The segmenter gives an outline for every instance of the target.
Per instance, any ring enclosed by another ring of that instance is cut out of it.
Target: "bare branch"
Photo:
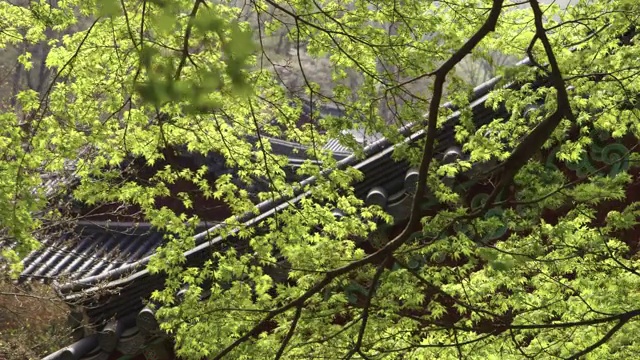
[[[277,360],[281,358],[283,354],[286,347],[293,335],[302,312],[302,307],[300,306],[301,307],[297,307],[294,317],[292,321],[288,332],[286,336],[283,340],[281,345],[276,355],[275,359]]]

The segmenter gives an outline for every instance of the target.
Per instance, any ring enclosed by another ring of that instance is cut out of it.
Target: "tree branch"
[[[583,350],[579,352],[568,358],[568,360],[578,360],[583,356],[594,350],[605,343],[619,330],[632,318],[630,317],[624,317],[603,336],[600,340]]]
[[[475,47],[486,35],[495,30],[496,25],[502,9],[503,0],[494,0],[489,16],[479,30],[435,72],[434,90],[428,116],[426,139],[420,164],[418,181],[412,204],[410,217],[409,221],[401,233],[373,254],[344,266],[327,272],[324,278],[307,290],[304,294],[279,308],[272,310],[263,320],[259,322],[250,330],[223,349],[213,359],[221,359],[238,346],[259,333],[260,329],[278,315],[295,307],[301,307],[310,298],[319,292],[336,278],[350,272],[367,264],[379,262],[403,245],[418,228],[420,224],[420,205],[427,192],[427,186],[426,181],[430,165],[433,159],[437,127],[438,113],[443,92],[443,88],[446,77],[456,64],[472,51]]]
[[[183,42],[182,53],[180,59],[174,78],[178,80],[185,65],[186,61],[190,56],[189,51],[189,39],[190,39],[195,17],[198,11],[200,5],[204,3],[204,0],[195,0],[195,2],[189,17],[188,23],[186,28]]]
[[[379,264],[367,294],[366,302],[362,311],[362,319],[356,343],[353,348],[345,357],[345,359],[350,359],[352,355],[356,353],[360,353],[364,357],[361,353],[361,349],[363,338],[365,333],[368,320],[371,303],[374,296],[377,284],[385,268],[383,263]]]
[[[535,153],[540,150],[560,123],[562,119],[566,118],[574,122],[575,118],[572,112],[565,82],[554,52],[551,44],[548,38],[542,21],[543,15],[537,0],[529,0],[533,12],[536,31],[534,37],[540,40],[545,50],[551,70],[549,76],[552,86],[556,89],[557,106],[556,110],[546,119],[533,129],[516,148],[511,155],[502,165],[503,173],[495,189],[486,201],[484,207],[480,210],[483,212],[490,208],[500,193],[510,185],[518,171],[522,168]]]
[[[283,340],[281,345],[275,357],[276,360],[280,359],[282,356],[287,345],[292,337],[297,326],[297,324],[301,316],[302,309],[301,305],[300,307],[297,307],[294,317],[291,322],[291,324],[289,330],[287,334]]]

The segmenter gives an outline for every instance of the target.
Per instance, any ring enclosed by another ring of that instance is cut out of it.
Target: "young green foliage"
[[[19,47],[18,61],[26,71],[35,65],[28,44],[46,44],[49,48],[42,65],[53,74],[40,89],[21,89],[0,115],[0,227],[14,245],[2,248],[2,257],[13,264],[38,246],[34,232],[54,219],[52,197],[43,187],[42,174],[73,178],[73,200],[90,205],[113,203],[137,206],[145,220],[166,234],[166,242],[149,263],[148,270],[168,276],[164,287],[153,294],[162,328],[175,339],[176,354],[185,359],[232,358],[520,359],[549,357],[627,359],[640,352],[637,341],[639,292],[637,150],[640,127],[638,100],[640,80],[633,63],[640,53],[634,25],[640,12],[637,0],[581,1],[565,9],[536,2],[468,1],[288,1],[252,0],[244,7],[232,1],[180,0],[151,1],[34,1],[30,7],[0,3],[0,18],[10,25],[0,33],[0,48]],[[337,138],[360,160],[368,154],[358,134],[385,136],[394,148],[393,159],[424,167],[416,190],[394,195],[406,202],[409,222],[385,213],[381,206],[365,204],[354,186],[365,179],[361,169],[339,163],[323,145]],[[188,192],[171,193],[176,181],[189,181],[203,198],[223,201],[232,216],[210,232],[223,240],[201,264],[187,264],[185,252],[194,247],[198,216],[160,205],[159,199],[176,196],[187,210],[200,206]],[[453,68],[467,56],[488,57],[488,53],[529,59],[529,65],[497,68],[501,77],[479,113],[470,111],[472,88]],[[209,179],[206,166],[194,170],[166,165],[166,155],[175,150],[195,155],[220,155],[230,172]],[[463,158],[449,163],[429,155],[436,145],[433,131],[409,143],[406,134],[431,127],[446,130],[464,152]],[[288,157],[274,151],[273,138],[303,144],[306,159],[292,172]],[[308,122],[300,124],[303,100],[315,104],[341,104],[347,115],[321,117],[311,109]],[[313,80],[302,58],[327,62],[331,89]],[[449,119],[454,110],[442,108],[430,125],[425,116],[430,106],[442,105],[441,95],[462,110],[456,125]],[[129,176],[123,168],[132,158],[152,170],[147,179]],[[263,201],[282,204],[273,214],[247,226],[240,220],[264,211]],[[269,44],[277,33],[290,50],[279,64]],[[298,86],[286,86],[280,75],[298,67]],[[181,298],[174,295],[188,284]]]

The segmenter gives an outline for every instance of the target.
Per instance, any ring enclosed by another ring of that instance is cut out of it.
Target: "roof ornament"
[[[336,219],[339,219],[343,217],[344,215],[343,211],[340,211],[342,210],[335,208],[337,209],[332,210],[332,213]]]
[[[459,146],[452,146],[448,148],[447,148],[444,153],[442,162],[444,163],[442,164],[449,164],[454,162],[462,158],[463,154]]]
[[[105,352],[110,353],[114,351],[117,347],[120,337],[125,329],[133,325],[134,321],[134,317],[132,316],[116,319],[115,318],[108,322],[104,328],[99,332],[98,339],[98,343],[100,348]]]
[[[414,194],[417,187],[417,184],[419,173],[418,169],[416,168],[411,168],[406,172],[404,181],[405,191],[408,194]]]
[[[385,189],[380,186],[376,186],[369,191],[366,197],[365,202],[366,205],[377,205],[385,209],[388,199],[388,195]]]
[[[539,104],[531,104],[526,106],[522,114],[523,118],[528,119],[541,107]]]
[[[459,146],[451,146],[445,150],[442,161],[443,164],[451,164],[463,158],[463,154]],[[453,187],[455,180],[455,176],[446,176],[443,180],[444,184],[449,187]]]
[[[148,306],[141,310],[138,314],[136,318],[136,323],[139,330],[142,334],[153,334],[159,330],[159,325],[157,320],[155,316],[155,311]]]

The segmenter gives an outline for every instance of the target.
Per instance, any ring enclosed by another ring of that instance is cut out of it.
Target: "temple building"
[[[130,217],[122,216],[111,218],[98,216],[80,220],[71,232],[43,239],[44,247],[25,258],[21,281],[40,280],[54,283],[59,294],[72,309],[71,321],[76,329],[74,342],[44,358],[48,360],[148,359],[174,359],[172,339],[159,330],[158,322],[148,301],[152,292],[163,287],[164,279],[161,274],[150,274],[144,267],[157,248],[163,244],[163,234],[136,218],[133,208]],[[380,205],[394,218],[395,224],[402,225],[407,218],[416,183],[418,172],[407,163],[394,161],[392,157],[395,146],[383,137],[369,139],[365,149],[365,158],[358,159],[336,141],[325,145],[333,150],[337,159],[345,165],[353,166],[364,174],[363,180],[355,185],[356,194],[370,204]],[[559,164],[555,159],[553,149],[545,153],[547,166],[561,167],[570,178],[579,178],[596,168],[605,167],[611,175],[629,168],[627,157],[630,148],[637,143],[637,139],[623,139],[619,141],[604,137],[595,141],[590,151],[579,164],[569,167]],[[186,252],[187,266],[197,266],[210,258],[212,251],[220,249],[223,242],[221,238],[208,235],[218,222],[229,216],[229,212],[222,203],[211,200],[200,199],[201,210],[194,210],[204,220],[198,226],[196,246]],[[488,94],[499,83],[497,77],[475,88],[470,104],[474,122],[479,127],[497,118],[506,118],[510,115],[504,106],[494,110],[486,105]],[[447,180],[448,184],[464,194],[469,204],[480,203],[491,190],[480,175],[483,169],[473,168],[468,172]],[[467,157],[454,138],[454,125],[461,113],[454,111],[437,136],[437,157],[444,163]],[[221,160],[214,156],[205,158],[183,154],[167,154],[167,161],[197,165],[204,163],[211,164],[211,177],[228,170],[214,165]],[[245,216],[242,220],[246,226],[252,226],[277,212],[281,203],[268,201],[260,204],[260,215]],[[292,167],[304,160],[293,149],[300,145],[272,138],[274,151],[289,155]],[[416,142],[425,137],[423,129],[411,134],[408,126],[404,131],[408,142]],[[628,201],[640,201],[640,185],[636,182],[628,191]],[[497,231],[485,240],[494,241],[508,235],[506,227]],[[425,207],[437,212],[436,200],[425,199]],[[499,216],[501,208],[491,209],[487,216]],[[180,207],[179,203],[166,199],[167,206]],[[603,208],[619,206],[616,202],[603,203]],[[375,236],[385,236],[376,232],[369,241],[376,241]],[[392,226],[382,231],[395,232]],[[541,104],[530,104],[532,110]],[[187,183],[175,185],[187,187]],[[358,291],[357,287],[347,291]]]

